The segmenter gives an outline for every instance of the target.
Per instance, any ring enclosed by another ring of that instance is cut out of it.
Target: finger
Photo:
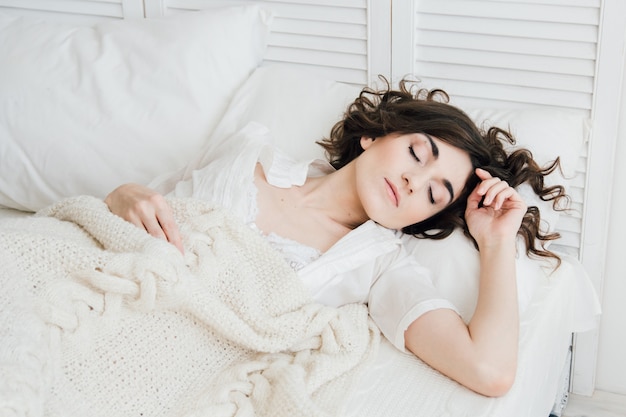
[[[499,180],[499,181],[491,183],[489,187],[484,194],[483,205],[487,206],[491,206],[498,195],[506,190],[510,188],[507,182]]]
[[[508,185],[502,182],[498,177],[494,177],[482,181],[482,182],[477,185],[475,190],[477,195],[481,198],[480,205],[490,204],[496,192]]]
[[[506,190],[505,190],[496,197],[496,204],[498,208],[503,207],[508,207],[512,208],[514,207],[523,208],[526,212],[526,205],[524,201],[519,194],[514,188],[510,187]]]
[[[134,214],[134,213],[128,212],[130,213],[123,214],[125,215],[120,217],[124,218],[127,221],[131,223],[141,229],[146,229],[144,225],[144,223],[140,216]]]
[[[481,168],[476,168],[475,172],[481,181],[474,189],[468,197],[467,202],[467,208],[474,209],[482,207],[484,204],[484,197],[487,192],[489,188],[501,181],[499,178],[493,176],[487,171]]]
[[[181,237],[179,228],[170,210],[166,210],[166,211],[158,213],[157,219],[163,232],[166,236],[166,240],[175,246],[180,252],[184,254],[184,250]]]
[[[158,220],[154,215],[149,217],[144,217],[142,227],[151,235],[157,238],[167,241],[167,236],[161,225]]]
[[[495,195],[491,204],[492,207],[497,210],[501,209],[507,201],[511,199],[515,194],[515,190],[510,187],[508,187],[501,191],[496,195]]]
[[[475,171],[476,175],[482,180],[483,180],[494,177],[489,173],[489,172],[481,168],[476,168]]]
[[[481,204],[483,197],[478,191],[479,186],[477,185],[474,189],[470,194],[467,199],[466,205],[467,209],[477,209]]]

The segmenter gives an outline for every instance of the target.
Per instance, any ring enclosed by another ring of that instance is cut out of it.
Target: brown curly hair
[[[543,201],[551,201],[555,210],[563,210],[569,200],[562,185],[546,186],[543,178],[561,167],[559,157],[546,167],[540,167],[535,161],[531,152],[526,149],[517,149],[508,154],[503,143],[515,144],[515,139],[509,131],[496,127],[491,127],[485,131],[478,127],[466,113],[448,103],[449,97],[445,91],[439,89],[429,90],[417,87],[417,81],[405,79],[399,82],[399,89],[392,89],[386,78],[380,77],[387,86],[382,90],[364,88],[354,102],[349,105],[342,120],[334,125],[328,138],[318,142],[324,149],[331,164],[338,170],[364,152],[359,142],[362,136],[374,138],[394,133],[408,134],[413,133],[426,133],[468,153],[473,167],[479,167],[507,182],[511,186],[515,188],[526,181]],[[442,239],[448,236],[458,227],[463,229],[465,234],[472,239],[464,219],[467,197],[481,180],[473,173],[458,198],[442,211],[423,221],[403,228],[403,232],[421,238]],[[560,266],[560,257],[544,247],[547,243],[560,237],[558,233],[542,233],[540,229],[540,213],[537,206],[529,206],[521,224],[518,234],[522,236],[526,245],[526,253],[545,258],[553,258]]]

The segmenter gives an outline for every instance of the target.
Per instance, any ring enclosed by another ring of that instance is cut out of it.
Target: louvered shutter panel
[[[442,86],[451,92],[459,104],[486,107],[520,107],[541,105],[586,111],[591,111],[600,16],[600,1],[530,0],[515,2],[507,0],[490,1],[478,0],[420,0],[415,2],[415,51],[414,72],[427,83]]]
[[[143,0],[0,0],[0,11],[11,13],[12,12],[22,15],[30,15],[43,17],[49,21],[55,21],[67,23],[89,24],[99,20],[110,19],[133,18],[140,18],[144,16]]]

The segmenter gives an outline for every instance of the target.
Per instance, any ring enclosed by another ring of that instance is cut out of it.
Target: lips
[[[394,205],[397,207],[399,203],[399,199],[398,195],[397,190],[393,183],[392,183],[387,179],[385,179],[387,187],[387,192]]]

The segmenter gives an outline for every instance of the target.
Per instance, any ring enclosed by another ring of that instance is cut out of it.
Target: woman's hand
[[[481,249],[487,245],[498,245],[506,241],[514,240],[516,236],[527,209],[526,205],[515,189],[511,187],[505,182],[496,177],[492,177],[487,171],[477,168],[476,173],[482,181],[478,184],[468,198],[465,217],[470,232]]]
[[[155,191],[142,185],[129,183],[122,185],[111,192],[104,200],[112,212],[139,227],[144,229],[152,236],[168,241],[177,247],[181,253],[184,253],[182,242],[179,229],[174,219],[173,212],[171,208],[163,196]]]

